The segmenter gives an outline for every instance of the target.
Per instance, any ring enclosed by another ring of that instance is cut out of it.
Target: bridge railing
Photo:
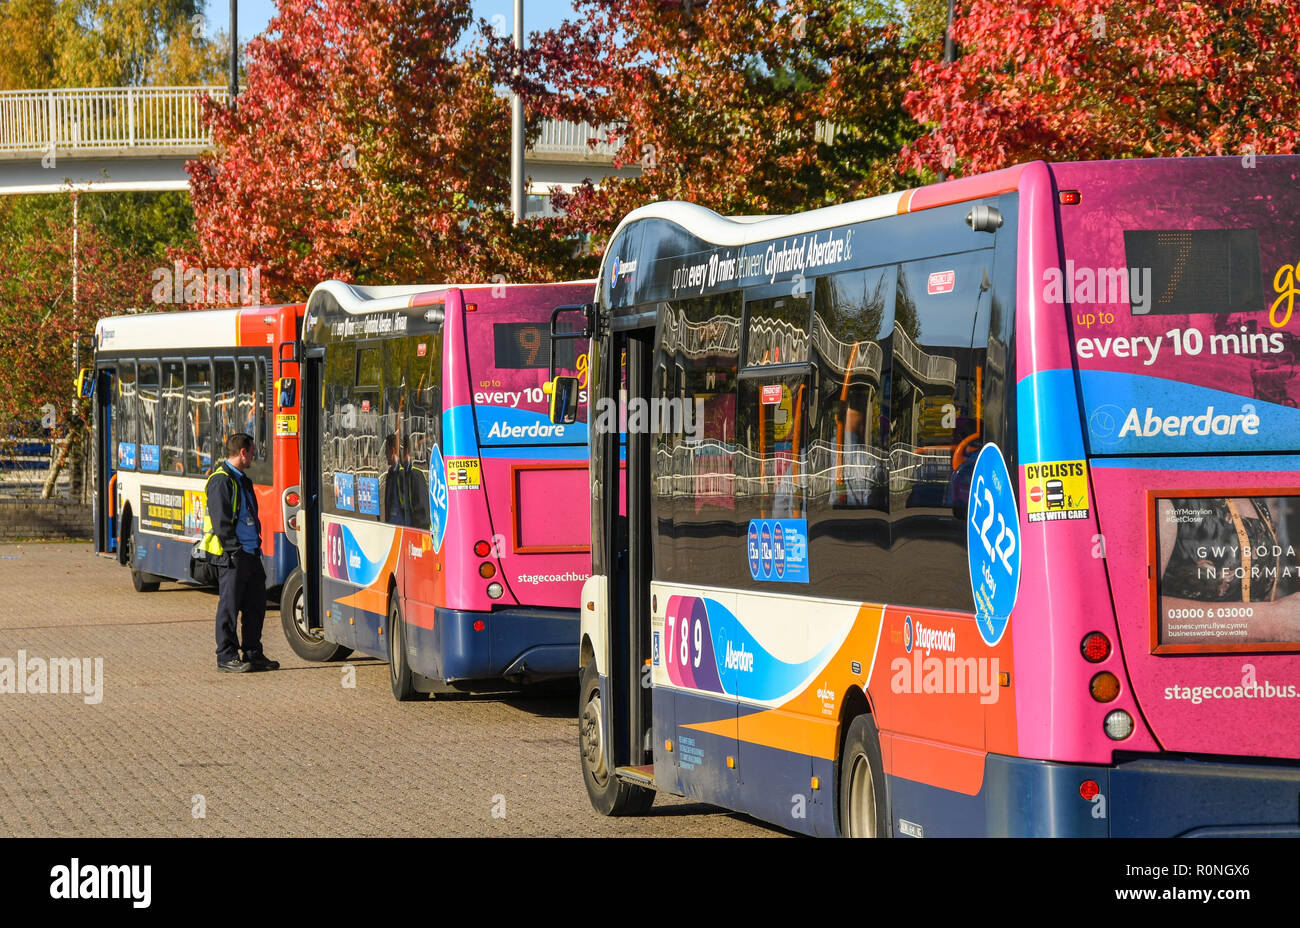
[[[205,95],[223,103],[228,97],[228,90],[218,87],[110,88],[0,91],[0,152],[31,154],[75,152],[206,148],[212,141],[202,122],[201,100]]]
[[[0,91],[0,157],[42,156],[48,153],[147,153],[165,150],[205,149],[212,145],[210,134],[203,125],[201,99],[206,96],[223,104],[229,99],[228,89],[216,86],[99,88]],[[585,124],[548,120],[542,124],[540,135],[530,152],[535,155],[588,160],[609,160],[619,148],[604,141],[604,130]],[[599,140],[594,148],[588,142],[593,139]]]
[[[586,124],[546,119],[542,124],[539,137],[531,148],[533,154],[550,155],[585,155],[602,159],[609,159],[619,151],[620,144],[612,144],[605,140],[607,130]],[[598,140],[593,148],[589,143],[592,139]]]

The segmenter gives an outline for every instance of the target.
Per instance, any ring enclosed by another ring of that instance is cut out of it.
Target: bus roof
[[[393,286],[360,286],[337,280],[330,280],[317,285],[309,298],[308,305],[318,302],[318,293],[332,297],[338,308],[350,314],[360,314],[401,310],[438,302],[438,297],[452,289],[469,290],[479,288],[514,288],[582,284],[595,285],[595,280],[588,280],[542,283],[525,283],[493,282],[470,284],[459,283],[445,284],[420,284]]]
[[[227,347],[239,346],[239,323],[242,318],[274,315],[288,308],[300,310],[304,304],[276,304],[226,309],[136,313],[103,318],[97,322],[95,343],[97,351],[152,350]]]
[[[997,171],[789,215],[725,217],[705,207],[682,201],[665,201],[648,204],[633,211],[624,218],[610,238],[611,243],[625,227],[640,220],[655,218],[667,220],[689,230],[700,239],[715,245],[734,247],[803,234],[1013,191],[1017,189],[1020,177],[1029,164],[1022,164]]]

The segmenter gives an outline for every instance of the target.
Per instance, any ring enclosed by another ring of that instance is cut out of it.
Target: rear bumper
[[[1144,758],[1118,764],[1110,773],[1111,807],[1111,835],[1116,836],[1253,837],[1266,836],[1300,837],[1300,764],[1277,761],[1214,761],[1186,758]]]
[[[973,796],[895,776],[888,777],[895,834],[924,832],[924,836],[1099,837],[1300,836],[1300,763],[1274,760],[1209,760],[1172,756],[1137,756],[1110,766],[1082,765],[988,754],[980,791]],[[1082,791],[1086,780],[1097,786]],[[909,831],[908,822],[921,825]]]
[[[502,679],[523,683],[577,676],[579,655],[579,616],[577,611],[519,607],[490,612],[480,612],[438,608],[435,613],[434,630],[437,636],[443,678],[448,682],[459,680]],[[476,631],[475,623],[483,623]]]

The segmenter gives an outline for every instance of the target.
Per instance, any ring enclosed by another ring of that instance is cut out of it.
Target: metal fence
[[[0,434],[0,499],[34,499],[40,497],[49,476],[52,465],[62,451],[67,439],[52,439],[20,430]],[[53,498],[83,502],[90,501],[90,461],[87,441],[79,444],[65,461],[51,493]]]
[[[171,149],[201,149],[211,146],[211,137],[202,122],[202,98],[207,96],[224,103],[228,98],[228,91],[219,87],[152,87],[0,91],[0,151],[18,154],[79,153],[139,150],[145,152]]]
[[[207,97],[224,104],[229,98],[227,88],[215,86],[87,88],[0,91],[0,154],[12,157],[42,156],[48,153],[69,154],[126,153],[155,154],[165,150],[193,150],[211,147],[211,138],[202,121],[202,98]],[[600,141],[594,148],[588,144],[591,139],[604,139],[605,131],[589,125],[546,119],[532,153],[539,155],[608,161],[620,147]]]

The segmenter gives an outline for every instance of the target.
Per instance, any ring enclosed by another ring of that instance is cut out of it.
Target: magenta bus
[[[692,797],[812,834],[886,836],[1011,835],[1300,835],[1300,400],[1300,158],[1287,156],[1028,165],[796,215],[734,221],[687,203],[654,203],[628,215],[610,240],[590,320],[592,577],[583,587],[580,760],[592,804],[607,815],[643,812],[657,790]],[[690,414],[654,429],[630,427],[642,407]],[[596,417],[611,404],[627,406],[627,437]]]
[[[285,633],[297,654],[312,660],[336,659],[356,650],[390,662],[393,693],[400,700],[485,681],[528,683],[575,675],[577,666],[577,599],[589,567],[589,521],[585,508],[557,507],[558,500],[586,498],[587,436],[585,423],[551,424],[543,388],[552,359],[549,323],[554,306],[590,300],[593,282],[542,285],[359,287],[333,281],[318,285],[308,301],[303,333],[302,608],[284,612]],[[556,366],[582,376],[586,360],[574,340],[556,340]]]

